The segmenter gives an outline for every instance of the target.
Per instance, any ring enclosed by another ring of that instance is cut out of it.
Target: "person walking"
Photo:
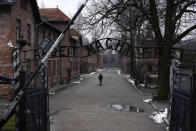
[[[103,75],[100,73],[98,77],[98,78],[100,82],[100,86],[102,86],[102,83]]]

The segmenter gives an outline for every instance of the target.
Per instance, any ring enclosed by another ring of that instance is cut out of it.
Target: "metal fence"
[[[48,109],[49,104],[48,99],[47,77],[46,68],[43,66],[40,71],[37,75],[36,77],[40,79],[35,79],[33,82],[34,85],[33,88],[27,88],[25,94],[25,123],[26,127],[25,131],[47,131],[49,128],[49,120],[48,115],[49,107]],[[31,73],[29,73],[29,76],[27,74],[27,79],[30,77]]]
[[[193,90],[192,79],[192,75],[188,74],[184,74],[176,73],[175,75],[174,73],[173,83],[174,83],[173,87],[172,98],[171,112],[170,125],[170,131],[194,131],[191,129],[192,123],[191,125],[192,119],[191,115],[192,113],[192,94]]]
[[[26,94],[25,111],[25,119],[26,131],[47,131],[48,123],[47,125],[48,120],[48,116],[47,109],[48,111],[47,96],[47,92],[46,88],[29,88],[26,90]]]

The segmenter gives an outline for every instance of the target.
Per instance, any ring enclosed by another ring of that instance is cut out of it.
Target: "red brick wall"
[[[48,78],[48,83],[49,87],[51,87],[61,82],[60,74],[64,75],[65,73],[62,72],[63,69],[61,68],[60,70],[60,63],[62,66],[62,62],[63,62],[61,58],[58,57],[52,58],[53,57],[49,58],[47,64],[46,63],[47,68]],[[60,33],[58,30],[56,30],[53,28],[45,24],[41,24],[43,25],[40,25],[38,33],[38,45],[42,42],[43,38],[43,32],[45,32],[45,36],[49,37],[53,40],[56,40]]]
[[[7,44],[10,40],[12,42],[14,46],[18,47],[18,45],[16,41],[16,19],[19,19],[21,22],[21,36],[22,34],[25,38],[27,35],[27,24],[30,24],[31,26],[31,44],[27,45],[24,49],[24,50],[33,48],[34,46],[34,30],[35,24],[37,20],[35,19],[34,14],[32,10],[31,2],[28,2],[27,9],[27,10],[22,9],[20,5],[20,0],[17,0],[15,4],[14,5],[10,7],[8,6],[0,7],[1,8],[0,13],[0,31],[1,29],[0,36],[0,75],[2,75],[7,76],[12,78],[13,76],[12,55],[13,51],[7,45]],[[13,93],[13,87],[11,86],[3,85],[3,88],[1,85],[0,90],[0,97],[3,96],[7,98],[11,98]],[[27,57],[32,57],[32,54],[31,54]],[[23,55],[21,59],[24,60],[24,56]],[[25,67],[24,63],[23,66]]]
[[[126,56],[121,56],[120,60],[121,58],[121,64],[120,62],[121,66],[121,70],[125,73],[130,73],[131,69],[131,58]]]
[[[68,69],[71,68],[70,63],[68,60],[69,59],[71,58],[69,58],[65,57],[60,59],[62,59],[62,79],[64,83],[66,82],[70,82],[68,80]],[[66,46],[70,45],[70,31],[68,31],[64,36],[62,40],[61,39],[61,44],[62,46]],[[51,24],[57,28],[62,31],[65,29],[66,25],[66,23],[59,23],[61,24],[53,22]],[[52,77],[49,77],[49,80],[51,80],[49,84],[50,87],[52,87],[52,86],[51,82],[52,83],[53,80],[53,83],[55,83],[55,84],[53,84],[54,85],[56,84],[60,82],[56,81],[59,79],[59,76],[54,77],[56,78]],[[65,51],[64,51],[66,55],[67,53],[66,49]]]
[[[158,59],[154,58],[155,59],[151,58],[147,58],[149,59],[140,59],[139,61],[139,65],[142,65],[144,66],[141,66],[140,71],[141,74],[143,75],[147,73],[148,73],[147,70],[146,66],[148,62],[149,63],[152,63],[152,70],[151,74],[157,74],[158,72],[158,66],[157,68],[158,63]]]
[[[9,7],[0,7],[1,8],[0,11],[0,31],[1,29],[0,34],[0,75],[6,76],[8,77],[12,77],[12,70],[13,72],[12,65],[12,61],[11,57],[12,51],[8,46],[7,44],[11,38],[11,25],[10,21],[11,17],[10,18],[11,12]],[[11,95],[10,95],[12,88],[12,86],[8,85],[0,85],[0,97],[9,97],[10,99]]]
[[[101,52],[97,55],[99,55],[98,59],[99,57],[99,63],[97,63],[97,68],[103,69],[102,68],[104,67],[103,60],[103,52]]]

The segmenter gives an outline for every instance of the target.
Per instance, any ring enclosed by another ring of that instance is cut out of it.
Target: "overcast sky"
[[[56,8],[58,5],[58,8],[64,12],[64,13],[70,17],[72,17],[74,15],[78,8],[80,4],[81,3],[85,0],[36,0],[38,1],[38,5],[41,9],[42,7],[49,8]]]

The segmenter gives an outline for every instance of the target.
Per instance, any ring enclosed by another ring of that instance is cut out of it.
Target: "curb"
[[[74,84],[72,80],[70,83],[61,85],[57,85],[57,86],[49,89],[49,95],[55,95],[55,93],[61,90],[66,89],[66,87],[72,86],[76,84],[75,82]],[[83,77],[83,80],[78,79],[81,81],[85,80],[84,79]]]
[[[129,81],[127,77],[123,75],[126,80],[127,80],[130,85],[132,85],[141,96],[145,96],[144,95],[135,85],[130,82]],[[169,126],[169,122],[168,118],[162,118],[164,122],[167,126]],[[155,111],[156,111],[160,110],[152,103],[154,102],[150,102],[151,105]],[[121,73],[121,75],[122,75],[122,74]]]
[[[127,80],[129,84],[133,86],[139,94],[143,96],[144,95],[135,85],[130,82],[129,81],[127,77],[123,75],[126,80]]]
[[[168,119],[169,118],[163,118],[164,123],[168,126],[169,126],[169,122],[170,123]]]
[[[151,106],[153,107],[156,112],[158,109],[153,103],[154,102],[150,102]]]
[[[52,87],[54,88],[49,89],[49,95],[55,95],[52,93],[55,93],[63,89],[66,89],[64,88],[72,85],[74,84],[65,84],[67,85],[63,85],[56,87]]]

